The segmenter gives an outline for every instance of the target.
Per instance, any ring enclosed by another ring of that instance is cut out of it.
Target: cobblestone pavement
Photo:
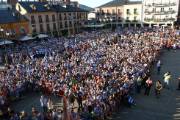
[[[154,90],[152,88],[150,96],[144,96],[143,94],[144,90],[141,94],[136,94],[135,97],[137,104],[135,107],[131,108],[124,108],[124,107],[117,113],[113,114],[112,120],[180,120],[180,91],[176,91],[177,85],[177,79],[180,75],[180,50],[179,50],[175,52],[173,51],[165,51],[160,58],[163,64],[161,74],[159,75],[156,74],[156,70],[155,67],[152,71],[152,78],[154,81],[163,79],[163,74],[168,71],[170,71],[172,75],[171,88],[170,90],[164,89],[163,89],[161,97],[157,99],[154,94]],[[39,101],[40,95],[41,94],[29,94],[22,100],[14,103],[13,106],[16,110],[20,111],[24,110],[27,111],[31,111],[31,107],[34,106],[39,110],[41,110]],[[53,97],[53,102],[54,100],[56,106],[60,107],[62,106],[61,101],[59,98]]]

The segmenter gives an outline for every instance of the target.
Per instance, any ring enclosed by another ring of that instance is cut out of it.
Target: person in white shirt
[[[171,76],[170,72],[168,72],[164,74],[164,88],[170,89],[169,88],[169,81],[171,80]]]

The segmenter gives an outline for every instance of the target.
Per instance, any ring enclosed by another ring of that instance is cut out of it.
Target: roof
[[[89,12],[87,11],[77,7],[74,7],[70,5],[66,5],[66,7],[64,7],[60,5],[52,5],[47,2],[43,2],[33,1],[34,2],[30,1],[22,1],[24,2],[19,2],[19,3],[23,8],[27,10],[28,13],[37,12],[50,12],[48,11],[55,12],[77,12],[75,11],[80,12]]]
[[[78,7],[70,6],[72,5],[67,5],[66,8],[68,12],[77,12],[75,11],[80,12],[89,12],[86,10],[82,9]]]
[[[79,6],[80,8],[85,10],[88,11],[94,11],[94,9],[90,7],[85,5],[79,4]]]
[[[0,10],[0,24],[13,23],[18,22],[23,20],[27,20],[25,17],[19,14],[20,15],[16,15],[19,13],[15,13],[14,10],[6,9],[4,10]]]
[[[113,7],[125,5],[138,4],[142,4],[142,1],[136,1],[122,0],[115,0],[111,1],[102,5],[96,8],[105,7]]]
[[[32,1],[34,2],[28,1],[21,1],[23,2],[19,2],[19,3],[23,8],[27,10],[28,13],[37,12],[42,12],[55,11],[55,9],[51,6],[47,3],[49,2],[44,2]]]

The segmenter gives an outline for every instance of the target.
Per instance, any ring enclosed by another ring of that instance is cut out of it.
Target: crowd
[[[150,77],[149,72],[151,66],[160,53],[160,50],[165,46],[169,48],[174,45],[177,38],[175,32],[169,28],[164,31],[160,29],[133,28],[131,29],[118,29],[114,32],[106,30],[100,31],[86,32],[67,38],[62,37],[60,38],[50,38],[36,42],[24,43],[20,46],[20,44],[12,48],[7,48],[7,53],[10,62],[8,62],[6,70],[0,72],[0,117],[11,120],[62,120],[76,120],[80,119],[85,120],[95,120],[106,119],[112,112],[117,110],[122,102],[130,106],[135,104],[135,102],[131,95],[135,85],[138,87],[138,80],[142,80],[142,84],[146,84],[146,80]],[[12,100],[21,98],[28,91],[41,92],[42,94],[40,102],[44,112],[39,112],[33,107],[30,115],[25,112],[19,113],[16,112],[9,107]],[[60,112],[54,106],[49,96],[53,94],[57,96],[61,99],[63,99],[64,105],[64,109]],[[78,105],[78,110],[76,110],[75,106],[76,102]]]

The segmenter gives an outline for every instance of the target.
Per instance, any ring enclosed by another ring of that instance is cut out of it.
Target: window
[[[47,31],[50,32],[50,26],[51,25],[47,24]]]
[[[164,8],[161,8],[161,12],[164,12]]]
[[[32,25],[32,32],[35,33],[36,33],[36,25]]]
[[[121,10],[119,8],[118,10],[118,14],[121,14]]]
[[[66,13],[64,13],[64,20],[68,19],[66,17]]]
[[[72,27],[72,23],[73,22],[69,21],[69,27]]]
[[[129,16],[130,13],[130,9],[127,9],[126,12]]]
[[[134,14],[137,14],[137,8],[134,9]]]
[[[153,8],[153,12],[156,12],[156,8]]]
[[[169,11],[172,11],[172,8],[169,8]]]
[[[38,16],[39,22],[40,23],[42,23],[42,19],[41,15]]]
[[[46,15],[46,22],[49,22],[49,17],[50,16]]]
[[[63,28],[62,22],[60,22],[60,28]]]
[[[135,21],[137,21],[137,17],[135,15],[134,20]]]
[[[20,33],[23,34],[27,33],[26,32],[24,28],[25,27],[21,27],[20,29]]]
[[[35,24],[35,19],[33,15],[31,17],[31,24]]]
[[[113,9],[112,8],[112,13],[115,14],[115,10]]]
[[[126,17],[126,20],[129,20],[129,17]]]
[[[66,20],[65,22],[65,28],[67,28],[68,27],[67,22]]]
[[[76,19],[76,13],[73,13],[73,18]]]
[[[44,25],[40,24],[40,32],[43,33],[44,31],[43,26]]]
[[[62,20],[62,17],[60,13],[59,16],[59,20]]]
[[[55,15],[52,15],[52,21],[55,22]]]
[[[53,23],[53,31],[56,31],[56,23]]]
[[[109,10],[107,8],[107,13],[109,13]]]

